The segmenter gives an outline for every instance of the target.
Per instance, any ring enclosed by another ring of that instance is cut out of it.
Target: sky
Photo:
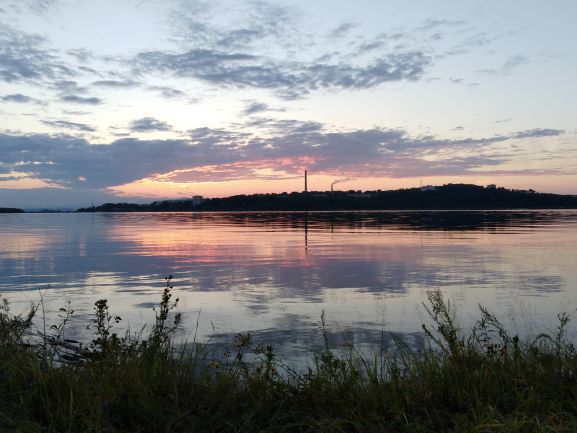
[[[381,190],[461,182],[577,195],[577,26],[577,3],[573,0],[540,1],[378,0],[335,1],[331,0],[0,0],[0,207],[78,207],[107,202],[144,202],[167,198],[210,197],[303,190],[303,170],[309,170],[309,190],[349,189]]]

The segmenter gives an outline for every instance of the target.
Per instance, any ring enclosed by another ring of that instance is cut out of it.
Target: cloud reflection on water
[[[419,212],[171,214],[102,214],[22,215],[3,218],[0,230],[0,292],[17,298],[26,292],[43,287],[56,310],[64,299],[72,299],[79,314],[90,314],[94,300],[108,297],[113,310],[135,325],[151,319],[150,304],[157,301],[165,275],[173,273],[189,331],[201,309],[200,337],[228,335],[247,329],[258,331],[278,345],[290,337],[296,346],[305,345],[310,333],[318,335],[318,319],[322,310],[328,310],[332,327],[345,324],[358,340],[363,332],[372,337],[385,318],[392,328],[415,332],[423,318],[414,314],[428,289],[439,288],[460,300],[467,315],[472,312],[477,302],[496,306],[513,296],[540,295],[539,309],[552,312],[565,299],[575,297],[577,260],[571,252],[576,240],[577,211],[510,212]],[[23,297],[34,299],[35,291]]]

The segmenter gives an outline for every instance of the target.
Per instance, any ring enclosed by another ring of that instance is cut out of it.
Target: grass
[[[467,335],[460,335],[454,322],[452,306],[438,291],[429,292],[426,306],[432,324],[424,326],[425,344],[413,350],[399,340],[394,351],[381,352],[372,357],[361,356],[352,349],[348,357],[337,357],[328,347],[316,354],[309,370],[299,374],[283,365],[271,347],[253,343],[250,334],[239,334],[235,339],[236,352],[218,361],[212,360],[204,345],[177,345],[173,336],[180,323],[169,277],[149,334],[119,336],[113,331],[120,318],[111,315],[106,300],[96,301],[94,315],[89,324],[94,339],[85,345],[66,340],[63,332],[72,311],[62,308],[60,324],[38,331],[34,324],[38,306],[25,315],[13,314],[7,301],[0,305],[0,432],[143,432],[485,432],[577,432],[577,351],[564,335],[570,318],[566,314],[559,315],[559,326],[554,334],[541,334],[534,341],[523,342],[508,333],[494,315],[480,306],[479,319]]]

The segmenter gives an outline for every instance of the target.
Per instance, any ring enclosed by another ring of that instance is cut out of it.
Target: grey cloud
[[[152,91],[158,92],[160,96],[166,99],[178,99],[186,97],[186,93],[180,90],[165,86],[149,86],[148,89]]]
[[[187,143],[183,141],[173,141],[165,142],[159,141],[149,142],[125,139],[113,142],[109,145],[91,145],[85,140],[73,137],[41,135],[34,135],[15,137],[0,133],[1,162],[12,166],[14,171],[25,171],[33,174],[37,177],[64,186],[74,186],[78,188],[100,188],[132,181],[160,171],[167,171],[179,165],[175,161],[187,154]],[[80,181],[79,177],[86,178],[86,181]]]
[[[93,52],[90,51],[85,49],[74,49],[72,50],[68,50],[66,53],[74,58],[78,61],[84,63],[85,63],[91,60],[95,57]]]
[[[215,146],[218,146],[215,148],[221,150],[226,149],[231,150],[239,149],[239,146],[243,147],[249,144],[252,136],[249,133],[234,131],[226,129],[217,129],[202,127],[187,131],[190,138],[191,144],[197,147],[197,149]],[[238,159],[232,158],[222,162],[234,162]]]
[[[81,116],[90,114],[91,113],[87,111],[69,110],[63,110],[63,114],[78,116]]]
[[[478,139],[466,138],[455,140],[445,140],[434,136],[410,137],[405,130],[380,128],[342,132],[330,131],[320,123],[265,119],[263,124],[267,134],[244,133],[240,128],[221,129],[201,128],[190,130],[186,139],[154,140],[120,139],[107,144],[91,144],[82,138],[47,134],[26,135],[0,134],[0,164],[5,175],[25,171],[35,177],[57,185],[79,188],[104,188],[131,182],[150,176],[157,176],[163,180],[177,179],[181,181],[219,180],[261,177],[259,169],[266,167],[272,168],[282,176],[290,176],[301,171],[304,165],[314,172],[338,176],[355,177],[379,176],[400,177],[427,175],[460,175],[499,172],[499,166],[518,157],[518,150],[509,154],[491,148],[491,145],[509,140],[553,136],[561,132],[557,130],[535,130]],[[538,171],[524,170],[523,174]],[[277,178],[267,174],[263,178]],[[155,118],[147,123],[154,125]],[[522,173],[510,170],[509,174]]]
[[[47,125],[55,128],[59,128],[70,129],[85,132],[95,132],[96,129],[86,124],[82,123],[78,123],[61,120],[54,121],[42,120],[41,122]]]
[[[58,92],[62,94],[82,94],[86,93],[88,89],[86,87],[78,85],[77,81],[71,80],[59,80],[51,83],[50,87]]]
[[[256,88],[271,89],[286,100],[302,97],[315,90],[332,88],[349,89],[358,89],[371,88],[390,81],[415,80],[421,77],[431,60],[421,52],[414,52],[393,54],[382,57],[365,66],[355,66],[343,63],[331,64],[320,64],[301,62],[280,62],[243,53],[228,53],[210,50],[195,49],[181,54],[159,51],[141,53],[134,59],[139,71],[162,73],[171,73],[179,77],[192,77],[214,84],[243,88]]]
[[[308,121],[305,122],[288,119],[289,120],[278,120],[268,123],[272,124],[279,134],[301,134],[306,133],[319,132],[324,129],[324,125],[318,122]]]
[[[96,69],[85,66],[79,66],[78,69],[89,74],[93,75],[97,77],[101,77],[103,76],[101,72],[97,71]]]
[[[0,80],[8,82],[33,81],[40,81],[43,79],[56,79],[73,76],[74,72],[69,67],[59,60],[56,54],[52,51],[45,48],[45,39],[40,36],[20,32],[0,23]]]
[[[527,57],[523,56],[513,56],[508,59],[503,65],[502,70],[504,72],[509,72],[513,69],[523,64],[526,64],[528,61]]]
[[[220,40],[216,41],[215,46],[225,50],[229,50],[241,48],[246,46],[253,42],[256,39],[263,36],[264,32],[263,28],[248,28],[246,29],[240,29],[231,31],[227,34],[223,36]]]
[[[497,69],[483,69],[478,72],[480,72],[489,75],[506,75],[518,67],[524,64],[529,63],[527,57],[518,55],[519,56],[513,56],[508,59]]]
[[[260,45],[272,42],[276,46],[288,47],[293,43],[292,39],[300,34],[293,27],[295,13],[294,9],[280,5],[262,1],[253,1],[240,4],[236,11],[237,16],[232,15],[228,20],[214,19],[225,15],[218,9],[219,4],[215,2],[208,3],[187,1],[181,3],[179,8],[175,15],[175,28],[178,29],[176,35],[190,45],[200,48],[217,48],[224,51],[237,50],[251,50],[256,43]]]
[[[94,82],[93,81],[92,85],[100,87],[115,88],[131,88],[138,87],[139,83],[129,80],[122,81],[112,80],[99,80]]]
[[[27,7],[29,11],[37,13],[43,13],[55,7],[59,2],[59,0],[19,0],[19,4]]]
[[[549,137],[558,136],[563,134],[566,132],[563,130],[553,129],[549,129],[535,129],[523,131],[519,132],[514,135],[515,138],[530,138]]]
[[[131,134],[126,131],[126,129],[118,127],[113,126],[107,127],[110,134],[115,136],[116,137],[130,137]]]
[[[371,38],[358,38],[349,43],[356,48],[355,52],[350,54],[351,57],[362,55],[389,47],[394,52],[405,51],[412,47],[412,51],[430,52],[431,41],[438,41],[444,38],[446,34],[438,30],[444,28],[455,31],[455,27],[462,25],[464,21],[457,21],[430,19],[424,21],[421,25],[399,29],[389,32],[383,32]],[[476,35],[477,37],[467,41],[463,46],[474,46],[475,42],[479,42],[482,40],[480,35]],[[435,34],[430,32],[435,30]],[[489,39],[484,42],[489,43]],[[460,50],[465,51],[462,47]]]
[[[351,44],[356,47],[355,51],[349,56],[354,57],[383,49],[389,44],[393,46],[395,51],[399,52],[407,49],[406,47],[410,45],[414,46],[418,45],[414,39],[414,31],[410,30],[406,30],[393,33],[382,33],[372,38],[366,39],[362,39],[359,41],[352,42]],[[410,44],[401,43],[402,40],[411,40]],[[421,45],[425,45],[422,42]]]
[[[195,78],[215,85],[242,88],[258,88],[271,90],[277,95],[286,99],[300,98],[315,90],[332,89],[362,89],[374,87],[388,81],[419,79],[432,61],[422,50],[397,49],[385,55],[374,56],[371,62],[353,63],[349,61],[363,53],[373,52],[385,46],[385,40],[411,39],[409,30],[398,34],[383,34],[372,40],[350,43],[352,53],[328,52],[315,53],[316,60],[294,60],[310,48],[323,49],[307,29],[300,28],[296,9],[261,1],[246,2],[233,12],[220,13],[218,3],[194,2],[180,2],[175,23],[183,50],[179,52],[161,51],[144,52],[137,55],[134,60],[136,73],[155,72],[161,74],[172,74],[178,77]],[[333,29],[331,37],[349,38],[349,33],[357,24],[345,22]],[[446,23],[438,21],[428,24],[438,26]],[[283,50],[282,58],[273,58],[279,55],[279,47]]]
[[[479,32],[468,36],[460,43],[451,48],[443,54],[448,55],[455,55],[464,54],[468,53],[477,48],[489,45],[502,38],[505,34],[498,34],[490,33]]]
[[[2,6],[5,8],[0,8],[0,12],[9,13],[14,17],[25,14],[32,14],[41,15],[55,8],[62,0],[3,0]]]
[[[376,41],[366,42],[362,43],[358,48],[359,52],[364,53],[375,50],[381,48],[385,45],[383,41],[379,40],[374,40]]]
[[[359,27],[357,23],[350,22],[346,22],[341,24],[335,28],[329,33],[329,37],[332,38],[340,38],[348,35],[353,28]]]
[[[473,35],[469,36],[462,42],[461,47],[466,48],[482,46],[485,46],[498,39],[498,36],[486,33],[480,32]]]
[[[36,99],[19,93],[15,94],[11,94],[0,97],[1,100],[5,102],[26,103],[41,104],[41,101],[40,101]]]
[[[212,70],[216,70],[220,67],[237,62],[255,60],[257,57],[253,55],[241,53],[229,53],[206,49],[195,49],[188,52],[181,54],[159,51],[144,52],[137,55],[135,60],[142,66],[151,70],[169,71],[173,71],[181,75],[192,73],[197,70],[207,73]]]
[[[76,95],[65,95],[61,97],[61,101],[65,102],[83,105],[99,105],[103,102],[100,98],[94,97],[83,97]]]
[[[248,104],[243,111],[243,114],[248,115],[268,111],[269,109],[268,105],[264,103],[255,102],[251,102],[253,103]]]
[[[460,26],[466,22],[458,20],[434,19],[427,19],[421,26],[417,27],[417,30],[422,30],[426,31],[436,29],[440,27],[451,27]]]
[[[172,130],[172,126],[164,122],[156,119],[152,117],[143,117],[145,118],[138,119],[131,122],[129,129],[133,132],[143,132],[164,131],[168,131]]]
[[[321,123],[309,121],[310,122],[305,122],[289,119],[280,120],[278,119],[263,117],[253,117],[243,123],[238,125],[240,127],[244,126],[257,127],[261,129],[277,135],[290,135],[305,132],[319,131],[323,129],[323,125]]]

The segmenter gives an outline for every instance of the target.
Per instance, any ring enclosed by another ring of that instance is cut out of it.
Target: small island
[[[198,196],[188,199],[156,201],[149,204],[115,203],[106,203],[99,206],[78,209],[77,212],[162,212],[263,211],[320,211],[375,210],[469,210],[522,209],[577,209],[577,196],[545,193],[539,193],[533,190],[513,190],[491,185],[486,187],[468,184],[447,184],[442,186],[427,186],[409,189],[364,191],[321,191],[240,195],[223,198],[202,199]]]

